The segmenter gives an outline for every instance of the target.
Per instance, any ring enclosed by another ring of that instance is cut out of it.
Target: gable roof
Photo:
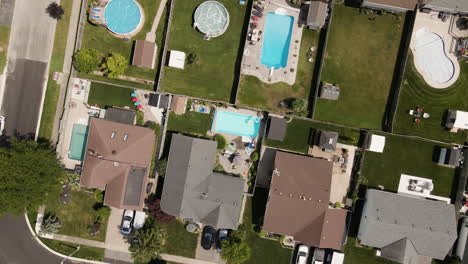
[[[133,54],[132,65],[153,69],[154,69],[155,65],[156,45],[154,42],[152,42],[144,40],[136,40]]]
[[[332,163],[326,160],[293,154],[277,151],[275,161],[275,170],[272,177],[269,198],[263,224],[263,231],[279,234],[293,236],[295,240],[310,246],[322,248],[331,248],[339,250],[341,249],[345,227],[345,222],[347,211],[339,209],[329,209],[332,168]]]
[[[413,253],[411,247],[406,245],[410,242],[420,260],[429,257],[443,260],[451,248],[457,237],[455,209],[453,205],[442,202],[423,199],[414,198],[402,195],[376,190],[367,190],[366,199],[361,221],[358,237],[363,245],[381,248],[391,247],[393,252],[396,246],[392,244],[403,239],[409,240],[404,246],[400,244],[400,249],[404,251],[401,258],[406,261],[400,263],[413,263],[408,261],[415,258]],[[390,255],[395,256],[395,252]]]
[[[337,141],[339,136],[339,134],[335,132],[321,130],[319,134],[319,138],[317,144],[318,147],[322,149],[329,150],[335,150],[336,148]]]
[[[141,210],[143,207],[147,178],[152,157],[155,139],[154,133],[151,129],[123,124],[96,118],[90,118],[89,132],[80,184],[90,188],[96,188],[102,190],[106,189],[104,204],[123,209]]]
[[[287,126],[287,122],[285,118],[280,118],[272,116],[269,119],[268,139],[276,140],[281,141],[283,140],[286,134]]]
[[[161,202],[161,207],[163,211],[174,216],[195,221],[218,228],[237,229],[239,224],[240,212],[243,197],[244,179],[213,172],[217,145],[215,141],[189,137],[177,134],[173,134],[167,167]]]

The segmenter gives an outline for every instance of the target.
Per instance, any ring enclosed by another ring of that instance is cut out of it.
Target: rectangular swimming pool
[[[288,59],[290,43],[291,39],[294,17],[287,15],[282,15],[269,12],[267,15],[265,29],[264,28],[265,33],[263,43],[261,55],[260,62],[267,67],[277,69],[286,67]]]
[[[70,159],[82,161],[84,157],[85,149],[87,140],[88,132],[88,126],[81,124],[74,124],[73,127],[71,139],[70,143],[68,156]]]
[[[236,113],[224,111],[220,111],[216,110],[213,121],[211,130],[214,132],[224,133],[253,138],[257,137],[258,135],[260,124],[260,118],[252,116]]]

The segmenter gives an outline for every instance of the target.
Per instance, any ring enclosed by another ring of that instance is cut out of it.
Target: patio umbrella
[[[259,19],[259,17],[257,16],[252,16],[252,18],[254,21],[258,21]]]
[[[142,105],[140,104],[136,106],[138,108],[136,109],[141,109],[142,107]]]
[[[134,102],[135,107],[136,106],[140,105],[140,102]]]
[[[132,98],[133,97],[137,97],[137,94],[135,93],[131,93]]]
[[[133,102],[137,102],[138,100],[138,98],[134,97],[132,99]]]

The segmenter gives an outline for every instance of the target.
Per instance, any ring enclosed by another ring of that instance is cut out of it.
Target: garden
[[[321,81],[334,84],[340,87],[340,93],[338,101],[318,98],[315,109],[314,118],[318,120],[333,122],[356,127],[374,129],[381,129],[388,96],[390,92],[404,21],[404,15],[388,14],[383,15],[362,13],[356,8],[348,7],[343,4],[335,4],[333,18],[329,30],[329,39],[326,51]]]

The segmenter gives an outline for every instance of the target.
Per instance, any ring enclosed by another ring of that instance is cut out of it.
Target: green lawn
[[[151,90],[153,89],[153,85],[140,83],[124,80],[117,79],[113,79],[102,76],[91,74],[81,73],[77,73],[77,77],[92,80],[108,83],[109,84],[113,84],[127,86],[133,88],[138,88],[142,89]]]
[[[131,64],[131,60],[134,40],[144,40],[147,34],[151,29],[152,22],[159,6],[160,0],[138,0],[139,4],[143,7],[145,15],[145,21],[142,29],[130,42],[113,36],[106,28],[94,26],[88,22],[86,23],[83,36],[81,48],[92,48],[98,50],[103,57],[111,52],[115,52],[119,53],[128,59],[128,63]],[[125,71],[125,75],[151,80],[155,79],[157,69],[147,69],[129,65],[131,66]],[[165,21],[161,19],[162,25]]]
[[[88,102],[89,105],[97,105],[101,108],[112,106],[118,106],[122,107],[127,106],[132,109],[136,109],[131,100],[131,94],[133,91],[133,89],[116,86],[94,82],[92,82],[89,95]]]
[[[311,86],[315,62],[311,63],[307,61],[308,57],[306,53],[310,52],[310,47],[314,46],[317,51],[319,32],[307,29],[303,29],[303,32],[300,49],[296,80],[295,84],[291,86],[285,83],[268,84],[261,81],[256,77],[248,75],[242,75],[238,96],[238,103],[240,104],[258,108],[284,112],[288,109],[280,108],[279,104],[282,100],[290,98],[300,98],[308,100]],[[312,56],[315,60],[315,51]],[[290,58],[295,54],[290,54]]]
[[[187,110],[184,115],[177,115],[170,111],[167,131],[173,131],[180,132],[194,135],[205,136],[207,132],[211,129],[212,120],[213,116],[212,114],[207,114],[199,113]]]
[[[357,247],[355,238],[348,237],[347,242],[345,246],[344,252],[345,256],[344,260],[344,264],[395,264],[397,263],[389,260],[375,255],[376,251],[375,249],[366,247]]]
[[[307,153],[309,145],[308,143],[311,129],[321,129],[330,131],[334,131],[339,133],[339,137],[338,141],[341,143],[353,145],[357,145],[360,137],[360,132],[353,130],[336,126],[328,125],[306,120],[298,119],[294,119],[288,123],[285,139],[281,141],[266,139],[266,145],[273,147],[294,151],[303,153]]]
[[[165,234],[165,240],[163,246],[162,252],[168,254],[181,256],[191,258],[195,258],[195,253],[197,244],[197,240],[198,234],[190,233],[186,231],[183,223],[177,220],[168,224],[164,224],[158,223],[158,227],[162,229]]]
[[[94,194],[83,191],[73,191],[71,195],[71,201],[66,205],[61,204],[59,196],[49,196],[46,205],[45,214],[49,213],[57,215],[61,224],[61,228],[59,230],[59,234],[72,236],[101,241],[105,240],[107,224],[107,218],[103,220],[99,233],[94,236],[88,235],[88,227],[94,223],[96,219],[95,211],[93,208],[98,202],[95,198]]]
[[[380,129],[382,122],[390,89],[404,22],[403,15],[397,20],[394,15],[383,15],[385,16],[359,14],[359,9],[336,4],[329,34],[329,40],[326,52],[321,81],[336,84],[341,88],[339,100],[317,99],[314,119],[334,122],[363,128]],[[374,21],[369,20],[370,17],[376,17]]]
[[[468,111],[468,102],[465,98],[468,93],[468,64],[461,59],[460,64],[461,69],[460,75],[456,83],[447,89],[436,89],[429,86],[417,71],[414,66],[413,56],[409,56],[403,84],[399,98],[399,102],[394,124],[394,133],[410,134],[443,141],[463,144],[468,134],[466,131],[461,133],[451,133],[445,128],[444,123],[446,112],[448,109]],[[407,113],[418,106],[422,106],[424,112],[427,112],[432,116],[428,119],[423,119],[421,123],[417,125],[413,122],[413,118]]]
[[[433,160],[434,150],[440,146],[423,141],[394,136],[386,136],[385,153],[366,152],[361,175],[368,180],[367,185],[375,187],[382,184],[386,190],[393,191],[398,191],[399,180],[402,173],[415,176],[432,179],[434,184],[434,189],[432,194],[446,197],[450,197],[452,192],[452,187],[456,178],[454,169],[443,167],[436,164]]]
[[[84,259],[100,261],[104,260],[104,253],[105,249],[81,245],[80,244],[80,249],[75,253],[74,253],[72,257],[80,258]],[[55,251],[67,256],[74,252],[78,246],[78,244],[76,244],[54,240],[49,239],[41,238],[41,240],[46,246]]]
[[[4,68],[6,64],[7,58],[8,45],[9,41],[10,31],[10,27],[4,25],[0,25],[0,74],[3,73]]]
[[[236,72],[236,60],[243,43],[242,29],[246,14],[246,5],[239,5],[239,1],[227,0],[219,0],[227,9],[229,13],[229,25],[226,32],[222,35],[207,41],[202,39],[203,35],[193,28],[193,14],[197,6],[206,0],[192,0],[188,1],[177,1],[174,8],[168,50],[177,50],[185,52],[187,56],[191,53],[196,55],[196,59],[194,63],[190,65],[186,64],[184,70],[167,67],[166,66],[161,87],[164,91],[209,99],[228,101],[230,97]]]

